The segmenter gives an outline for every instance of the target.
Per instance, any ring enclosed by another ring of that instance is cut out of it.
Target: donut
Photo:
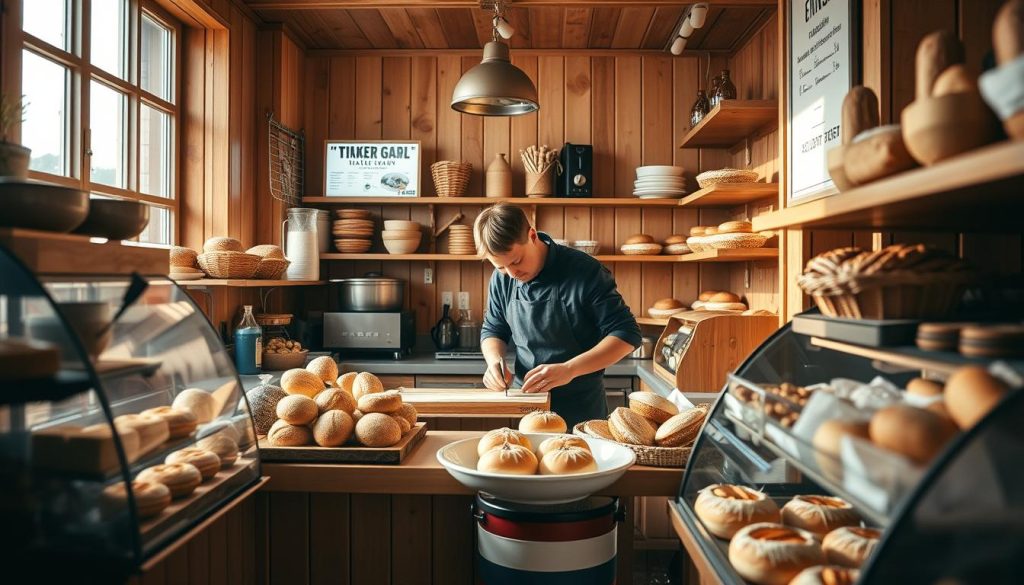
[[[750,524],[767,522],[778,523],[780,516],[777,504],[763,493],[741,485],[725,484],[712,484],[702,489],[697,496],[694,506],[695,513],[711,533],[721,538],[731,539],[738,530]]]
[[[877,529],[855,526],[844,526],[829,532],[822,541],[822,548],[829,563],[846,567],[859,568],[871,554],[881,538],[881,531]]]
[[[758,585],[786,585],[802,570],[824,563],[824,556],[814,535],[808,531],[773,523],[755,523],[741,529],[733,536],[728,549],[728,557],[734,568],[741,577]]]
[[[165,459],[165,464],[184,463],[188,463],[194,466],[199,470],[203,481],[208,480],[215,476],[221,465],[221,459],[214,453],[205,449],[199,448],[186,448],[170,453]]]
[[[837,497],[821,495],[799,495],[794,497],[782,507],[782,517],[783,524],[808,531],[820,537],[841,526],[854,526],[859,525],[861,519],[848,502]]]

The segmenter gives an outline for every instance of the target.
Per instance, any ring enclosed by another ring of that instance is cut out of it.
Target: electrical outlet
[[[470,309],[470,300],[469,293],[461,290],[458,294],[458,310],[466,310]]]
[[[443,291],[441,297],[441,304],[454,308],[453,301],[453,293],[450,291]]]
[[[430,268],[424,268],[424,284],[433,284],[433,270]]]

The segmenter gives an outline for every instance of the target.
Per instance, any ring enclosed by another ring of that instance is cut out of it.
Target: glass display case
[[[173,281],[160,277],[123,276],[58,278],[37,276],[0,246],[0,496],[0,550],[7,570],[28,567],[39,577],[50,572],[109,576],[111,580],[130,574],[161,549],[260,480],[260,465],[253,427],[233,361],[203,313]]]
[[[729,560],[729,540],[720,537],[696,504],[700,492],[714,484],[736,484],[764,494],[781,508],[796,495],[820,495],[838,497],[853,505],[861,525],[882,530],[877,544],[860,567],[860,583],[1019,583],[1024,565],[1024,444],[1024,392],[1020,391],[1021,361],[995,364],[948,353],[921,352],[911,348],[866,348],[798,334],[787,324],[752,354],[729,379],[698,438],[673,507],[691,557],[702,572],[713,572],[720,582],[737,584],[746,582]],[[927,460],[918,460],[874,444],[866,431],[873,412],[899,401],[926,409],[940,400],[917,404],[902,390],[911,379],[922,375],[922,364],[929,364],[928,374],[940,379],[967,363],[983,365],[1004,376],[1011,389],[973,428],[956,433]],[[829,448],[821,425],[826,421],[839,419],[863,423],[865,435],[847,434]]]

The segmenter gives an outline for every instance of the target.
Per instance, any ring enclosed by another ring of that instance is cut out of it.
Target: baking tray
[[[390,447],[376,448],[357,446],[329,447],[310,446],[292,447],[283,447],[271,445],[265,437],[260,437],[259,442],[260,456],[263,463],[324,463],[385,464],[396,465],[401,463],[423,439],[426,434],[426,422],[419,422],[414,429],[404,435],[400,442]]]
[[[796,315],[792,321],[792,329],[795,333],[872,347],[880,347],[914,345],[919,320],[877,320],[834,318],[818,314]]]

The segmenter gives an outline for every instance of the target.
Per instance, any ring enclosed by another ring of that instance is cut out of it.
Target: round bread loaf
[[[143,519],[156,516],[171,503],[171,491],[162,483],[133,480],[131,484],[132,493],[134,498],[138,517]],[[127,488],[125,482],[119,482],[104,489],[100,498],[101,508],[110,511],[114,517],[123,512],[127,505]]]
[[[717,233],[721,234],[738,233],[752,233],[752,223],[748,221],[740,221],[730,221],[720,224],[717,228]]]
[[[377,376],[367,372],[360,372],[354,379],[352,385],[353,396],[358,400],[366,394],[379,393],[384,391],[383,385]]]
[[[739,530],[748,525],[761,522],[780,522],[780,513],[776,502],[763,493],[741,485],[723,484],[713,484],[701,489],[694,504],[694,512],[711,533],[721,538],[730,539]]]
[[[929,397],[942,395],[943,391],[943,385],[935,381],[922,378],[914,378],[907,383],[906,389],[907,393],[919,396]]]
[[[356,409],[352,414],[353,419],[357,422],[362,418],[364,414],[360,410]]]
[[[169,438],[173,439],[185,437],[189,435],[196,429],[198,422],[196,416],[190,411],[173,408],[169,406],[162,406],[145,410],[140,414],[147,415],[157,416],[164,419],[168,423],[169,429]]]
[[[788,585],[855,585],[859,580],[860,574],[859,570],[847,567],[819,565],[805,569],[798,574]]]
[[[346,372],[338,377],[335,383],[336,387],[350,394],[353,394],[353,385],[355,380],[358,375],[358,372]]]
[[[597,471],[598,467],[591,451],[577,446],[568,445],[546,452],[540,461],[538,467],[540,475],[561,475],[587,473]]]
[[[557,414],[551,411],[532,411],[525,415],[520,421],[518,427],[521,432],[541,433],[565,433],[567,430],[567,425],[564,419]]]
[[[956,370],[947,380],[945,388],[945,400],[947,409],[954,422],[962,429],[967,429],[973,426],[980,420],[999,402],[1009,389],[1005,383],[993,376],[982,366],[964,366]]]
[[[357,407],[357,403],[351,394],[338,388],[328,388],[316,395],[315,400],[316,404],[321,415],[325,412],[332,410],[341,410],[351,415]]]
[[[574,447],[584,449],[590,452],[590,447],[586,440],[580,437],[573,435],[559,435],[544,440],[538,447],[537,454],[539,457],[543,457],[551,451],[567,447]]]
[[[614,410],[609,419],[610,430],[616,441],[630,444],[652,446],[655,439],[656,431],[654,427],[646,418],[627,408],[619,407]]]
[[[708,411],[702,408],[692,408],[673,416],[659,426],[655,435],[655,444],[660,447],[683,447],[691,445],[698,435]]]
[[[674,234],[667,237],[663,242],[665,246],[680,244],[682,244],[686,242],[688,236],[680,234]]]
[[[177,499],[189,496],[202,481],[202,476],[200,472],[195,466],[188,463],[171,463],[155,465],[141,471],[136,478],[139,481],[160,483],[166,486],[169,490],[173,499]]]
[[[191,248],[176,246],[172,246],[169,253],[169,265],[171,268],[170,272],[175,272],[174,267],[195,269],[197,265],[197,252]]]
[[[318,375],[303,368],[295,368],[286,371],[281,377],[281,387],[288,394],[300,394],[312,398],[325,389],[325,385],[322,379]]]
[[[591,437],[600,438],[613,441],[616,440],[614,436],[611,432],[609,422],[604,419],[596,419],[585,422],[583,426],[583,431]]]
[[[397,412],[389,414],[396,422],[398,422],[403,436],[410,431],[412,427],[409,423],[407,419],[397,414]]]
[[[285,256],[281,247],[273,244],[265,244],[251,247],[246,252],[246,253],[259,256],[265,259],[285,259]]]
[[[306,365],[306,369],[316,375],[327,385],[332,384],[339,377],[338,366],[332,357],[328,356],[322,356],[314,359]]]
[[[737,295],[730,292],[723,291],[721,292],[717,292],[711,295],[706,301],[710,303],[737,303],[741,302],[741,298]]]
[[[717,226],[709,226],[705,228],[704,234],[705,236],[714,235],[718,233],[718,229]]]
[[[896,404],[877,411],[871,419],[869,427],[869,436],[874,443],[883,448],[904,455],[919,465],[927,464],[957,433],[957,426],[949,420],[930,411],[903,404]]]
[[[654,239],[652,236],[645,234],[638,234],[627,237],[624,243],[625,245],[642,244],[647,244],[654,243]]]
[[[403,417],[409,424],[411,429],[416,425],[418,418],[418,413],[415,407],[411,404],[404,402],[394,414]]]
[[[167,441],[170,437],[169,425],[163,417],[150,414],[126,414],[115,417],[114,423],[119,429],[128,428],[133,430],[139,435],[140,445],[140,454],[145,454]]]
[[[786,585],[799,573],[807,568],[824,563],[824,556],[814,535],[806,531],[773,523],[755,523],[740,529],[731,539],[728,550],[728,557],[730,562],[741,577],[757,585]]]
[[[659,310],[664,310],[680,308],[684,308],[685,304],[677,299],[671,298],[665,298],[655,301],[652,307]]]
[[[293,425],[305,425],[310,423],[318,416],[319,412],[316,402],[311,398],[307,396],[299,394],[287,396],[278,402],[276,410],[279,419]]]
[[[505,443],[499,447],[485,452],[479,459],[477,465],[477,471],[515,475],[536,475],[539,463],[534,453],[529,449],[523,446],[509,443]]]
[[[342,410],[327,410],[312,424],[312,435],[316,444],[322,447],[337,447],[349,440],[355,427],[355,423],[350,415]]]
[[[234,252],[243,252],[243,247],[240,241],[234,238],[226,237],[211,237],[203,244],[203,252],[223,252],[227,251]]]
[[[246,398],[248,402],[249,410],[253,420],[256,433],[260,435],[265,435],[273,423],[277,420],[276,407],[278,402],[287,395],[280,387],[267,384],[261,384],[246,392]]]
[[[198,424],[204,424],[213,420],[216,415],[216,401],[210,393],[200,389],[190,388],[184,390],[176,396],[172,404],[172,408],[191,412],[196,418]]]
[[[789,500],[782,508],[781,516],[783,524],[805,530],[822,537],[829,532],[841,526],[858,526],[861,520],[850,504],[840,498],[823,495],[798,495]]]
[[[387,447],[398,443],[402,436],[400,425],[391,417],[386,414],[378,413],[366,413],[356,422],[355,433],[357,440],[363,445],[369,447]]]
[[[876,529],[856,526],[844,526],[827,533],[822,542],[822,548],[829,563],[846,567],[859,568],[870,555],[881,539],[881,531]]]
[[[197,448],[186,448],[170,453],[165,459],[165,463],[169,464],[178,463],[188,463],[196,467],[199,471],[203,481],[213,478],[221,467],[221,459],[214,453],[205,449]]]
[[[836,418],[826,420],[820,424],[813,437],[812,442],[815,449],[814,457],[819,466],[829,478],[839,480],[842,476],[842,465],[840,461],[840,451],[842,438],[845,436],[858,437],[869,441],[868,423],[860,421],[849,421]]]
[[[212,452],[220,458],[221,463],[221,467],[229,467],[234,464],[238,457],[239,453],[239,446],[237,441],[223,432],[218,433],[202,438],[196,443],[196,447]]]
[[[523,433],[517,430],[505,427],[488,431],[478,442],[477,450],[479,457],[488,451],[501,446],[506,443],[521,445],[532,451],[533,447],[528,437]]]
[[[277,420],[268,431],[267,438],[270,443],[275,446],[302,446],[310,444],[313,438],[310,429],[306,426],[297,426],[291,425],[282,420]]]
[[[689,231],[689,236],[693,237],[696,236],[701,236],[705,235],[707,228],[706,226],[692,226]]]
[[[669,400],[653,392],[643,391],[638,392],[633,392],[629,394],[629,408],[633,411],[653,422],[655,426],[660,425],[679,413],[678,408]]]
[[[364,413],[380,413],[391,414],[396,412],[402,406],[402,398],[400,393],[394,389],[388,391],[369,394],[365,394],[358,399],[357,408]]]
[[[700,293],[697,299],[702,302],[706,302],[710,301],[713,297],[719,293],[719,291],[708,290]]]

